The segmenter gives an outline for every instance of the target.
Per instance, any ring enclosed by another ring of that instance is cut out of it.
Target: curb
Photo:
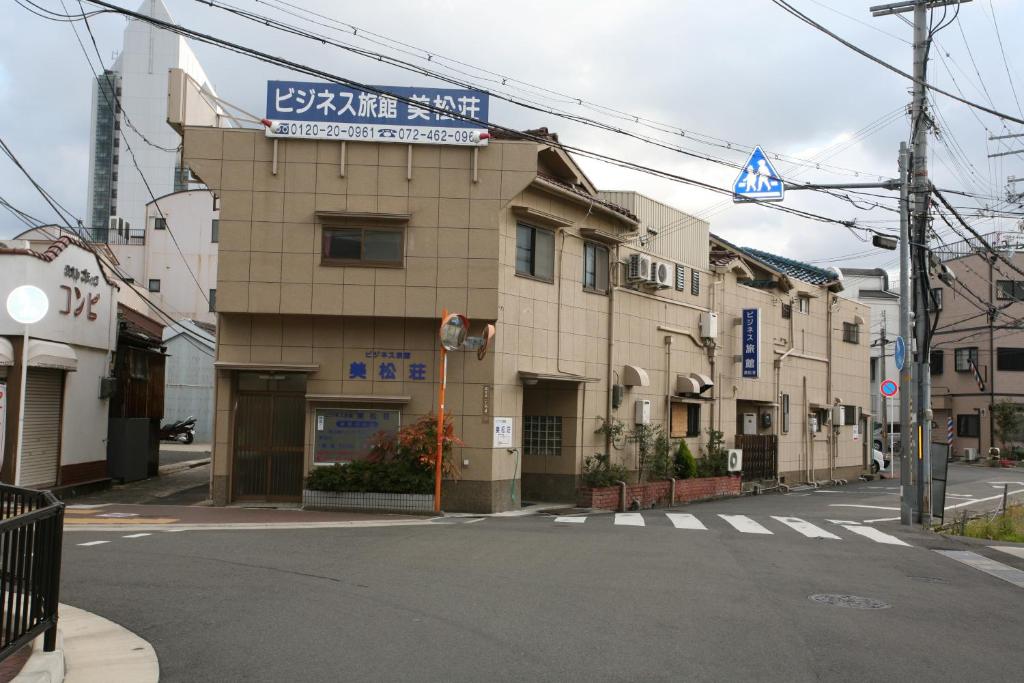
[[[326,522],[265,522],[208,523],[134,524],[102,525],[98,524],[65,524],[64,532],[75,532],[90,531],[94,532],[173,531],[259,530],[288,530],[334,528],[359,528],[401,526],[421,526],[436,525],[432,520],[444,518],[432,518],[428,519],[396,520],[369,520]]]
[[[16,683],[105,683],[112,681],[131,681],[135,683],[157,683],[159,679],[159,661],[153,648],[148,642],[118,624],[93,613],[61,603],[57,640],[57,649],[50,654],[43,651],[43,635],[34,641],[32,654],[20,673],[12,680]]]

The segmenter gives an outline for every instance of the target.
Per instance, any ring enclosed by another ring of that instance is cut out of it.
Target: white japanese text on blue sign
[[[760,309],[749,308],[742,310],[742,378],[759,378]]]
[[[273,123],[267,130],[267,136],[275,137],[429,144],[486,145],[486,139],[480,139],[479,134],[485,132],[489,106],[488,95],[474,90],[373,86],[388,94],[366,91],[338,84],[282,81],[268,81],[266,118]]]

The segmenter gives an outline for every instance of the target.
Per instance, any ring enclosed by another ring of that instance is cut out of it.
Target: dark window
[[[869,363],[870,373],[870,382],[875,383],[878,379],[878,364],[879,359],[874,357],[870,359]]]
[[[523,224],[517,224],[516,251],[516,273],[522,275],[533,277],[548,281],[553,281],[554,254],[554,233],[550,231]]]
[[[160,292],[161,283],[160,279],[149,279],[148,284],[148,290],[151,292]]]
[[[957,417],[957,435],[961,437],[972,437],[976,438],[980,436],[980,415],[976,414],[959,414]]]
[[[1024,348],[1000,347],[997,350],[997,370],[1006,371],[1024,371]]]
[[[147,380],[149,376],[148,358],[148,354],[139,350],[130,349],[130,378]]]
[[[561,456],[562,430],[562,416],[523,416],[523,455]]]
[[[860,325],[853,323],[843,322],[843,341],[848,343],[859,344]]]
[[[956,348],[954,353],[955,369],[956,372],[968,372],[971,370],[970,363],[972,360],[976,367],[978,360],[978,347]]]
[[[996,293],[997,299],[1004,300],[1024,300],[1024,281],[1014,280],[996,280]]]
[[[362,265],[401,266],[403,261],[404,239],[404,230],[400,228],[386,227],[324,227],[322,239],[322,263],[326,265]]]
[[[784,302],[781,306],[781,314],[783,319],[791,319],[793,309],[792,305]]]
[[[782,433],[788,433],[790,429],[790,398],[789,394],[782,394],[782,426],[781,424]]]
[[[941,311],[943,306],[943,288],[931,288],[931,295],[928,304],[928,309],[931,311]]]
[[[584,248],[583,288],[593,292],[607,293],[608,287],[609,253],[607,247],[586,241]]]
[[[154,220],[154,228],[157,230],[164,230],[167,228],[167,224],[165,218],[161,217],[156,217]]]
[[[689,437],[700,436],[700,404],[692,403],[687,404],[687,425],[686,436]]]
[[[219,219],[212,219],[211,226],[211,243],[219,243]]]
[[[860,406],[844,405],[842,413],[843,415],[843,425],[850,426],[858,424],[860,413]]]
[[[216,289],[209,289],[209,312],[216,312]]]
[[[930,353],[930,375],[939,375],[943,374],[944,368],[944,350],[932,350]]]
[[[675,274],[675,289],[678,291],[685,291],[686,287],[686,271],[684,266],[677,264]]]
[[[700,291],[700,272],[691,268],[691,294],[695,296],[699,295]]]

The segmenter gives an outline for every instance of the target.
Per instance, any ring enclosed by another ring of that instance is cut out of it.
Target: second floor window
[[[810,297],[805,295],[799,295],[797,298],[797,303],[799,312],[803,314],[809,314]]]
[[[210,289],[209,292],[208,303],[209,301],[209,312],[216,312],[216,289]]]
[[[943,288],[932,288],[929,301],[928,302],[928,309],[931,311],[941,311],[943,306]]]
[[[608,291],[608,270],[609,260],[607,247],[586,241],[584,248],[583,286],[586,290],[603,293]]]
[[[843,341],[848,343],[859,344],[860,325],[853,323],[843,322]]]
[[[1024,281],[1018,280],[996,280],[996,297],[1000,300],[1020,300],[1024,301]]]
[[[153,292],[160,292],[161,287],[161,283],[160,279],[149,279],[148,284],[148,291]]]
[[[691,295],[698,296],[700,292],[700,272],[691,268]]]
[[[384,227],[323,227],[322,264],[327,265],[399,266],[403,264],[404,243],[404,230],[400,228]]]
[[[1002,347],[997,348],[997,369],[1001,371],[1024,371],[1024,348]]]
[[[518,224],[516,238],[516,258],[515,265],[517,274],[541,279],[549,282],[553,281],[554,253],[554,233],[547,230],[523,224]]]
[[[955,372],[969,372],[971,369],[970,365],[972,361],[977,366],[978,354],[978,347],[966,347],[956,349],[954,354],[955,368]]]
[[[211,243],[219,243],[219,219],[212,219],[211,228]]]
[[[944,350],[932,350],[930,353],[930,375],[939,375],[943,374],[944,368]]]
[[[156,217],[154,220],[154,228],[157,230],[166,230],[167,226],[166,219],[162,217]]]

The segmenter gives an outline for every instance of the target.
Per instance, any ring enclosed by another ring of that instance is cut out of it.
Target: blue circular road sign
[[[888,397],[892,397],[896,395],[899,389],[898,384],[894,380],[886,379],[880,385],[880,391],[883,396]]]

